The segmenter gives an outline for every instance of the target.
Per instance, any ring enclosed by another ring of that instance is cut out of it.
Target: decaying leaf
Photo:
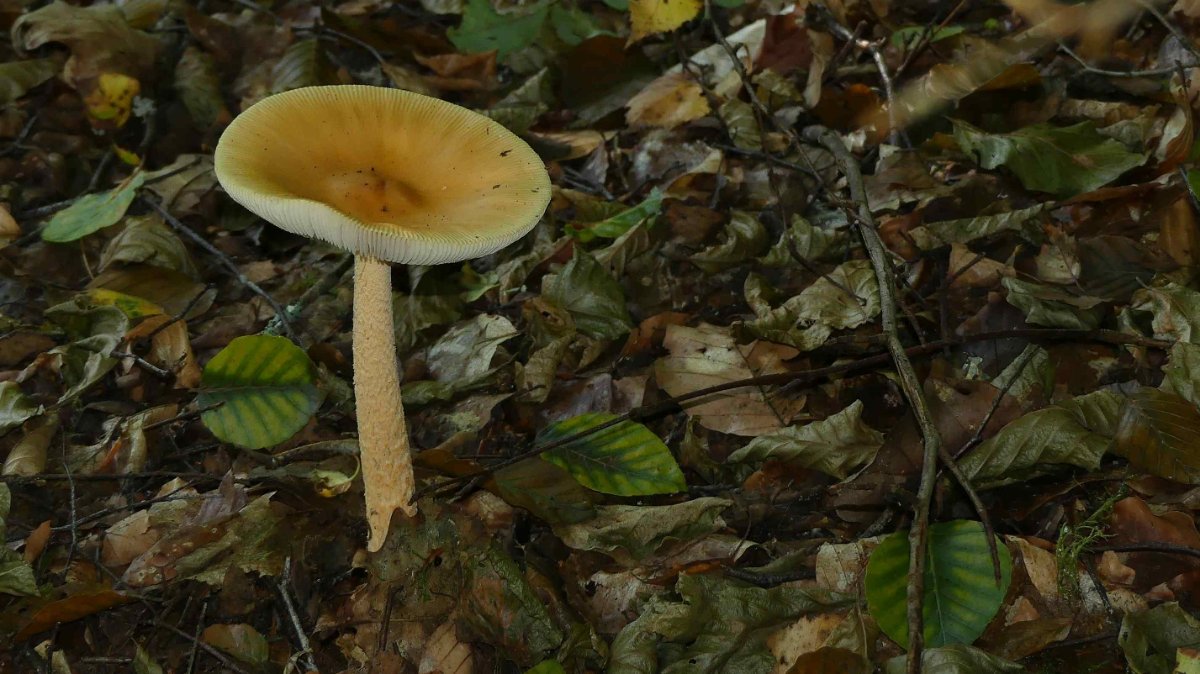
[[[854,469],[871,461],[883,440],[882,434],[862,422],[862,401],[855,401],[849,407],[825,419],[802,426],[790,426],[778,431],[759,436],[730,455],[727,460],[733,462],[775,460],[798,464],[803,467],[816,469],[839,478],[845,478]]]
[[[558,527],[558,532],[564,543],[575,549],[601,551],[627,563],[649,556],[664,545],[685,543],[723,528],[724,523],[720,516],[721,511],[730,506],[732,502],[717,498],[701,498],[670,506],[606,506],[599,508],[595,517],[585,522]]]

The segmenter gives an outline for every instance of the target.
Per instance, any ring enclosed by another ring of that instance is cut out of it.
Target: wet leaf
[[[202,130],[210,129],[218,124],[230,121],[232,117],[225,104],[221,90],[219,77],[214,59],[209,55],[193,46],[188,46],[180,57],[175,67],[174,80],[174,87],[197,127]]]
[[[94,306],[83,296],[78,296],[75,300],[56,305],[46,310],[45,316],[63,327],[75,339],[71,343],[51,349],[47,354],[54,356],[60,373],[68,386],[57,402],[61,405],[77,398],[101,380],[117,363],[117,359],[112,355],[125,338],[128,331],[129,320],[121,309],[114,306]]]
[[[105,101],[113,91],[124,89],[123,84],[152,76],[161,44],[152,36],[131,26],[119,8],[113,5],[72,6],[60,0],[17,17],[12,26],[12,41],[20,49],[33,50],[50,43],[64,44],[72,53],[62,68],[62,76],[86,100]],[[106,84],[100,82],[106,75],[119,78]]]
[[[855,401],[845,409],[824,419],[801,426],[791,426],[757,437],[748,444],[729,455],[727,462],[761,462],[769,459],[794,463],[802,467],[816,469],[838,478],[845,478],[855,469],[870,462],[884,441],[884,435],[862,422],[862,401]]]
[[[464,390],[487,378],[493,371],[492,362],[502,343],[518,335],[512,323],[502,316],[480,314],[451,328],[429,349],[429,370],[437,381],[450,387],[454,390]]]
[[[1141,289],[1133,294],[1129,307],[1131,311],[1148,312],[1152,314],[1151,325],[1155,338],[1196,344],[1200,342],[1200,291],[1172,282],[1167,282],[1162,284]]]
[[[1126,657],[1130,670],[1136,674],[1171,674],[1174,668],[1176,650],[1180,648],[1200,648],[1200,622],[1177,604],[1172,602],[1157,606],[1146,611],[1125,613],[1117,640]]]
[[[285,552],[281,513],[272,507],[269,493],[246,503],[245,493],[235,490],[233,494],[207,494],[207,507],[185,522],[175,521],[161,539],[132,561],[122,577],[123,581],[133,588],[149,587],[179,580],[195,580],[211,586],[221,586],[230,568],[266,576],[278,573],[282,568]]]
[[[1121,414],[1112,449],[1113,453],[1128,459],[1132,466],[1154,475],[1189,484],[1200,484],[1200,411],[1195,404],[1176,394],[1145,387],[1127,398]]]
[[[965,243],[1007,231],[1013,231],[1032,243],[1039,243],[1043,237],[1039,224],[1049,209],[1048,204],[1039,204],[1028,208],[958,219],[926,223],[909,231],[908,235],[920,249],[929,250],[954,243]]]
[[[423,331],[430,327],[452,323],[462,318],[463,300],[457,295],[396,294],[393,298],[393,318],[396,335],[397,350],[400,354],[407,352],[419,343]]]
[[[319,405],[321,396],[316,386],[316,369],[305,352],[283,337],[256,335],[236,338],[204,367],[202,384],[203,390],[195,403],[202,408],[220,404],[217,408],[206,411],[201,417],[206,427],[221,440],[249,448],[269,447],[287,439],[305,426]]]
[[[66,596],[39,604],[33,614],[26,620],[14,640],[20,642],[57,625],[74,621],[132,601],[131,597],[102,586],[93,585],[71,590]]]
[[[22,392],[20,387],[16,382],[10,381],[0,382],[0,434],[6,433],[31,418],[41,413],[42,408]]]
[[[12,595],[39,596],[39,592],[33,570],[20,554],[6,546],[0,546],[0,593]],[[6,520],[9,515],[11,500],[11,494],[7,484],[0,482],[0,536],[4,536],[6,529]]]
[[[767,246],[766,230],[756,217],[747,212],[735,211],[725,228],[723,241],[691,257],[691,261],[707,273],[716,273],[764,253]]]
[[[1196,405],[1200,405],[1200,345],[1178,342],[1171,346],[1169,363],[1163,368],[1164,378],[1162,386],[1163,391],[1175,394]]]
[[[814,261],[845,252],[847,245],[847,237],[843,230],[829,230],[817,227],[802,217],[795,215],[792,220],[791,225],[781,236],[779,240],[760,260],[763,265],[769,267],[789,267],[795,264],[794,254],[798,254],[808,261]]]
[[[1104,315],[1103,301],[1099,298],[1075,294],[1063,288],[1007,277],[1001,281],[1008,292],[1007,296],[1008,302],[1024,312],[1029,323],[1049,327],[1089,330],[1098,327]]]
[[[42,231],[42,238],[49,242],[63,243],[77,240],[120,221],[145,180],[144,174],[139,172],[115,188],[107,192],[89,194],[78,199],[70,206],[54,215]]]
[[[40,85],[56,75],[62,67],[61,61],[53,58],[36,59],[15,61],[0,64],[0,104],[7,104],[15,101],[23,96],[31,89]]]
[[[732,98],[724,103],[718,110],[718,115],[724,123],[735,146],[741,149],[751,151],[762,151],[762,134],[757,117],[752,106],[748,103],[736,98]]]
[[[579,331],[598,339],[615,339],[629,332],[632,322],[625,304],[625,296],[620,286],[596,260],[592,255],[577,248],[574,256],[557,275],[544,281],[543,297],[570,312]]]
[[[627,496],[676,493],[687,488],[683,475],[666,445],[642,424],[630,421],[623,421],[611,427],[594,433],[542,453],[543,458],[568,471],[580,484],[599,492]],[[551,425],[538,434],[537,445],[548,444],[617,418],[609,413],[587,413]]]
[[[565,671],[560,663],[555,660],[545,660],[526,671],[525,674],[565,674]]]
[[[241,661],[257,668],[265,666],[268,662],[269,648],[267,641],[259,632],[249,625],[243,623],[239,624],[216,624],[207,626],[201,634],[202,641],[223,651]]]
[[[551,524],[572,524],[584,521],[595,515],[594,501],[598,500],[594,493],[586,489],[565,470],[539,458],[532,458],[498,470],[495,474],[497,493],[511,505],[526,509],[535,516]]]
[[[525,134],[541,115],[549,111],[555,100],[549,70],[543,68],[503,98],[490,107],[479,112],[502,124],[514,133]]]
[[[727,672],[771,672],[777,663],[765,643],[771,633],[803,616],[834,610],[848,603],[842,597],[819,590],[788,585],[766,589],[750,586],[715,575],[681,574],[675,588],[680,600],[663,597],[653,597],[642,607],[639,617],[621,630],[612,642],[608,674],[721,674]]]
[[[566,44],[573,47],[590,38],[601,35],[613,36],[612,32],[604,29],[595,19],[591,13],[572,6],[560,4],[553,4],[550,9],[550,23],[554,30],[556,36]]]
[[[1001,582],[997,584],[985,534],[981,524],[973,521],[958,520],[933,524],[929,528],[923,607],[925,644],[932,649],[953,644],[969,645],[978,638],[1001,607],[1011,579],[1012,565],[1010,553],[1002,541],[997,540],[1001,571]],[[903,647],[908,646],[907,603],[906,597],[910,550],[907,530],[888,536],[871,554],[865,578],[866,595],[870,611],[884,633]]]
[[[1108,391],[1099,391],[1029,413],[1009,424],[964,457],[959,463],[960,468],[977,489],[1014,483],[1068,466],[1074,466],[1090,470],[1098,468],[1102,455],[1108,450],[1116,433],[1122,399]]]
[[[470,576],[461,616],[464,622],[486,642],[502,650],[515,662],[528,666],[543,659],[562,642],[564,636],[514,561],[494,545],[489,545],[465,559]]]
[[[842,674],[868,674],[873,670],[863,656],[848,650],[836,648],[824,647],[804,654],[795,660],[787,671],[787,674],[823,674],[827,672],[838,672]]]
[[[195,318],[206,312],[211,306],[216,294],[215,290],[191,279],[182,273],[159,267],[138,264],[118,269],[110,269],[96,277],[89,285],[89,294],[101,291],[101,295],[92,297],[96,303],[106,303],[101,298],[104,293],[115,293],[137,299],[136,303],[144,309],[149,306],[157,307],[154,311],[143,311],[143,316],[158,313],[177,315],[188,309],[186,318]]]
[[[1098,134],[1091,122],[1084,122],[1068,127],[1056,127],[1046,124],[1033,125],[1009,134],[990,134],[959,120],[954,120],[954,137],[962,150],[988,169],[1004,166],[1013,171],[1027,189],[1051,193],[1060,196],[1068,196],[1097,189],[1115,180],[1127,171],[1144,163],[1146,155],[1128,151],[1122,144]]]
[[[143,263],[180,272],[194,279],[201,277],[181,239],[156,216],[143,216],[133,216],[126,218],[124,227],[107,245],[101,257],[99,270],[103,271],[118,263],[130,264]]]
[[[754,275],[748,276],[745,286],[747,301],[758,317],[743,324],[751,334],[805,351],[813,349],[824,343],[835,329],[844,329],[857,327],[873,320],[880,312],[878,285],[872,268],[867,260],[850,260],[819,278],[797,295],[773,308],[764,296],[769,290],[761,276]]]
[[[686,543],[724,528],[725,524],[719,514],[734,503],[721,498],[703,497],[677,504],[664,506],[600,506],[594,518],[575,524],[557,527],[555,531],[569,547],[579,550],[598,551],[628,562],[631,567],[635,561],[651,555],[665,545]]]

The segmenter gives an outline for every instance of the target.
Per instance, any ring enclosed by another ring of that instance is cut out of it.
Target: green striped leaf
[[[923,611],[925,645],[931,649],[951,644],[969,644],[979,637],[1001,606],[1010,582],[1012,565],[1010,553],[1002,542],[997,542],[1002,575],[1000,586],[996,583],[985,532],[980,522],[957,520],[930,525],[924,584]],[[866,593],[869,611],[886,635],[906,649],[908,640],[906,612],[909,559],[908,531],[902,531],[889,536],[872,553],[866,571]]]
[[[613,495],[628,496],[675,493],[686,489],[686,484],[682,472],[665,444],[642,424],[630,421],[623,421],[615,425],[540,454],[544,459],[568,471],[575,480],[592,490]],[[607,413],[588,413],[555,423],[538,434],[537,444],[549,444],[613,420],[617,416]]]
[[[221,403],[219,407],[202,413],[202,421],[215,436],[226,442],[253,449],[279,444],[303,428],[319,406],[320,394],[315,384],[316,368],[304,351],[287,339],[279,336],[255,335],[236,338],[212,359],[204,369],[202,381],[203,390],[197,400],[198,405],[206,407]]]

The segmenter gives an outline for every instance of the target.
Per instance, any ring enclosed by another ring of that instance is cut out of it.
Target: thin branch
[[[923,441],[923,454],[920,480],[912,525],[909,532],[910,559],[907,602],[909,645],[907,668],[908,674],[919,674],[923,641],[923,612],[924,582],[929,516],[939,457],[942,453],[941,440],[910,359],[899,337],[896,308],[894,271],[885,246],[875,226],[858,165],[837,134],[827,129],[810,129],[815,140],[833,153],[849,183],[852,198],[858,205],[858,230],[866,248],[879,286],[881,310],[881,321],[887,344],[904,392],[920,430]],[[989,544],[994,546],[994,537],[989,537]]]
[[[139,195],[139,200],[156,212],[174,229],[213,256],[244,286],[264,299],[280,319],[284,331],[289,338],[296,342],[296,335],[283,307],[267,292],[244,275],[233,260],[175,217],[160,204],[152,199]]]
[[[214,647],[204,642],[200,639],[162,620],[156,620],[154,624],[159,627],[167,630],[189,641],[219,661],[221,665],[239,674],[250,674],[250,673],[220,651]]]
[[[889,128],[888,142],[892,145],[900,145],[901,135],[896,117],[894,87],[886,63],[876,43],[859,37],[837,21],[829,10],[825,6],[815,4],[810,7],[829,31],[860,50],[865,51],[871,56],[878,72],[883,85],[887,107],[887,113]]]
[[[1065,44],[1059,43],[1058,47],[1083,67],[1085,71],[1104,76],[1118,78],[1158,77],[1175,73],[1180,64],[1152,69],[1127,71],[1117,71],[1098,68],[1090,64],[1081,56]],[[1187,64],[1182,64],[1182,67],[1189,68],[1200,66],[1200,63],[1195,62]]]
[[[1090,547],[1089,552],[1151,552],[1173,554],[1200,558],[1200,549],[1176,544],[1152,542],[1110,545]]]
[[[542,453],[573,443],[626,421],[645,421],[679,409],[685,403],[738,388],[762,386],[783,386],[780,392],[826,380],[836,376],[871,370],[888,364],[892,358],[887,352],[865,356],[826,367],[756,376],[715,385],[637,407],[606,422],[544,444],[529,448],[471,474],[452,477],[444,481],[421,488],[413,496],[414,501],[426,495],[441,493],[473,481],[481,482],[483,478],[501,469]],[[1172,348],[1173,342],[1106,330],[1048,329],[1029,328],[979,333],[941,340],[907,348],[904,352],[910,357],[925,357],[949,347],[996,340],[1017,338],[1065,341],[1092,341],[1117,345],[1133,345],[1164,350]]]
[[[283,569],[277,582],[277,588],[285,606],[292,627],[296,634],[298,643],[301,650],[292,656],[293,660],[300,661],[306,672],[313,672],[321,674],[312,656],[312,650],[307,634],[304,630],[297,611],[291,597],[290,591],[288,586],[291,578],[292,560],[289,555],[284,561]]]

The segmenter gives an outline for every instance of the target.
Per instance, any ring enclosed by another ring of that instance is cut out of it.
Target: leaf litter
[[[1193,3],[792,3],[751,0],[423,0],[411,3],[278,1],[254,3],[12,3],[2,12],[12,37],[0,59],[0,458],[0,670],[70,672],[780,672],[1195,672],[1200,639],[1200,496],[1198,147],[1194,119],[1200,105],[1200,13]],[[353,83],[406,89],[478,110],[526,138],[547,163],[555,196],[535,231],[503,251],[466,264],[395,269],[394,328],[420,488],[417,519],[397,518],[384,549],[368,555],[351,377],[349,258],[260,222],[223,194],[212,172],[213,146],[232,117],[263,97],[301,86]],[[909,532],[928,533],[921,622],[912,621]],[[863,172],[861,183],[813,139],[830,128]],[[922,478],[922,436],[936,431],[945,451],[930,482]],[[886,346],[892,335],[913,361],[918,402]],[[866,219],[877,223],[882,252],[858,234]],[[929,530],[912,512],[931,504]],[[907,636],[920,624],[923,649]]]

